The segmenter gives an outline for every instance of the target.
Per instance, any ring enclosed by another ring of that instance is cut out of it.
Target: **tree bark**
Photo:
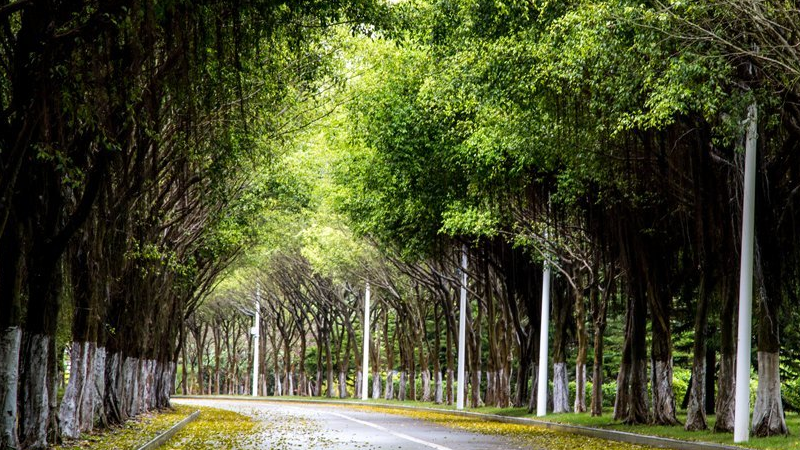
[[[572,304],[566,296],[555,294],[553,306],[554,314],[554,321],[553,326],[554,330],[553,347],[553,393],[552,397],[554,414],[570,412],[569,391],[567,369],[566,363],[567,329],[567,324],[568,320],[571,315],[571,308]],[[559,293],[558,287],[555,292]]]
[[[582,289],[573,289],[573,294],[575,298],[576,324],[578,346],[576,358],[576,392],[573,409],[577,413],[581,413],[586,411],[585,387],[586,383],[586,364],[588,341],[588,335],[586,329],[586,314],[585,301]],[[574,278],[579,281],[579,275]]]
[[[9,222],[0,235],[0,301],[0,348],[0,409],[0,449],[10,448],[14,449],[19,447],[18,434],[18,399],[19,363],[22,338],[21,319],[21,299],[20,295],[22,278],[20,273],[22,260],[21,239],[18,226]]]
[[[593,287],[590,292],[594,327],[593,358],[591,413],[592,416],[601,416],[603,405],[603,393],[602,389],[603,379],[603,341],[606,325],[608,299],[615,287],[613,280],[615,275],[611,271],[607,271],[606,276],[608,280],[605,291],[600,296],[597,288]]]
[[[736,295],[735,290],[731,288],[733,284],[731,277],[723,276],[722,285],[722,303],[719,321],[720,328],[719,369],[717,380],[717,394],[715,407],[716,417],[714,432],[732,432],[734,427],[735,377],[735,326],[734,313],[736,306]]]
[[[642,424],[650,422],[647,383],[646,334],[646,301],[643,295],[632,284],[626,311],[626,326],[622,360],[618,377],[617,395],[615,403],[614,418],[628,424]]]
[[[49,387],[47,382],[48,374],[48,357],[49,337],[42,335],[24,336],[23,352],[27,357],[22,359],[21,384],[20,397],[22,406],[19,426],[22,448],[31,449],[47,449],[47,429],[49,413]]]
[[[22,333],[20,327],[6,327],[0,336],[0,404],[2,416],[0,420],[0,449],[14,449],[19,447],[17,421],[17,395],[19,371],[18,364]]]
[[[708,273],[703,273],[702,278],[700,292],[697,303],[694,330],[693,359],[691,382],[689,388],[689,399],[687,407],[687,417],[684,429],[690,431],[707,430],[707,426],[705,405],[706,401],[706,372],[708,368],[706,364],[706,356],[707,346],[706,342],[707,322],[707,311],[710,300],[711,282]]]
[[[758,351],[758,385],[752,420],[753,434],[759,437],[788,434],[788,429],[785,420],[782,402],[779,369],[779,354],[775,352],[766,352]]]
[[[659,291],[652,303],[652,380],[653,408],[652,423],[659,425],[677,425],[676,408],[672,383],[673,373],[671,331],[669,323],[670,319],[670,310],[671,296]],[[704,378],[699,381],[703,382]]]
[[[398,395],[398,401],[406,401],[407,379],[407,372],[403,369],[401,369],[399,378]]]
[[[569,398],[568,379],[566,362],[555,362],[553,366],[553,413],[557,414],[569,412]]]
[[[385,399],[388,400],[394,399],[394,379],[393,381],[394,373],[394,369],[387,369],[386,380]]]
[[[70,361],[70,376],[68,384],[63,397],[59,412],[59,419],[62,436],[72,439],[78,438],[80,434],[80,425],[79,421],[80,411],[80,406],[83,402],[84,385],[91,383],[91,380],[87,380],[87,371],[89,364],[89,346],[87,342],[73,342],[71,346]]]

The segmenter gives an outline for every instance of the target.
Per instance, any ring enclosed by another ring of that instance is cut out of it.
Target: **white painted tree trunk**
[[[98,404],[102,404],[102,398],[99,394],[97,386],[97,378],[99,377],[104,384],[104,367],[105,361],[103,356],[102,366],[98,366],[98,359],[102,355],[95,342],[90,342],[87,354],[89,356],[87,364],[86,377],[83,388],[82,402],[80,407],[79,428],[79,432],[89,432],[93,430],[95,421],[98,419],[97,414],[97,408]],[[103,354],[106,350],[102,349]]]
[[[734,377],[735,367],[733,355],[720,354],[717,392],[715,408],[716,418],[714,429],[715,432],[732,432],[734,427],[734,416],[735,382]]]
[[[496,399],[495,377],[493,372],[487,372],[486,383],[486,393],[485,397],[487,402],[491,403],[495,403]]]
[[[437,404],[442,404],[444,400],[443,395],[443,383],[442,374],[440,370],[435,372],[434,402]]]
[[[20,327],[11,327],[5,329],[0,337],[0,406],[2,410],[0,414],[0,448],[19,448],[17,421],[17,400],[19,369],[18,365],[22,333]]]
[[[348,396],[346,381],[346,373],[342,371],[340,371],[338,375],[339,387],[339,398],[347,398]]]
[[[512,372],[506,372],[505,368],[501,367],[498,372],[498,380],[500,396],[497,406],[502,407],[506,407],[510,406],[511,392],[511,386],[510,379]]]
[[[365,397],[362,393],[363,386],[365,385],[363,381],[363,376],[361,371],[356,371],[355,390],[355,398],[361,399],[365,399]]]
[[[398,392],[398,400],[402,401],[406,401],[407,378],[407,374],[404,370],[400,372]]]
[[[672,382],[673,376],[673,370],[671,361],[655,361],[653,365],[652,381],[653,399],[653,419],[657,424],[666,425],[674,425],[678,423],[676,417],[676,407]]]
[[[135,416],[138,412],[138,406],[134,400],[134,393],[138,390],[137,375],[137,360],[128,356],[122,363],[122,384],[123,388],[122,393],[123,400],[122,404],[126,414],[128,417]]]
[[[689,431],[707,430],[707,424],[705,406],[705,400],[706,396],[705,387],[706,373],[707,369],[704,356],[701,361],[697,360],[693,368],[691,382],[688,388],[690,390],[687,411],[687,416],[684,428]]]
[[[422,391],[422,402],[429,402],[431,398],[430,372],[426,369],[421,372]]]
[[[167,363],[159,363],[160,368],[161,366],[160,379],[156,407],[160,409],[170,406],[170,396],[175,390],[175,375],[177,367],[177,363],[173,362]]]
[[[283,395],[281,378],[278,372],[275,372],[273,376],[274,378],[274,389],[273,394],[276,396],[281,396]]]
[[[381,399],[381,380],[380,373],[376,372],[373,372],[372,377],[372,399]]]
[[[119,377],[119,364],[120,356],[118,352],[107,356],[106,361],[106,366],[104,369],[106,380],[105,386],[106,394],[102,398],[103,407],[105,415],[109,422],[115,422],[124,414],[122,406],[120,403],[121,399],[122,388],[121,381]]]
[[[759,352],[758,353],[758,385],[756,399],[753,411],[752,425],[754,436],[784,435],[788,433],[782,404],[779,368],[779,353]]]
[[[553,386],[553,413],[562,413],[569,412],[570,408],[569,403],[569,392],[568,385],[567,364],[564,362],[554,363]]]
[[[78,438],[80,434],[80,426],[81,408],[83,405],[83,398],[86,393],[85,386],[93,384],[87,378],[87,372],[89,364],[89,357],[88,353],[90,349],[88,342],[73,342],[71,345],[70,358],[70,375],[68,383],[63,396],[58,415],[60,426],[60,430],[63,437],[74,439]]]
[[[385,399],[390,400],[394,398],[394,386],[393,382],[394,370],[387,371],[386,380]]]
[[[576,392],[573,410],[577,413],[586,412],[586,397],[585,393],[586,381],[586,364],[576,364]]]
[[[21,412],[22,420],[19,432],[22,442],[22,448],[46,448],[47,429],[49,410],[49,387],[47,383],[48,351],[49,337],[41,335],[26,336],[26,352],[23,365],[23,369],[27,372],[22,384]]]
[[[287,376],[286,395],[291,396],[295,395],[294,394],[294,386],[293,373],[288,371]]]

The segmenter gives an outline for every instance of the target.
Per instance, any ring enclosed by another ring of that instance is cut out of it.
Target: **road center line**
[[[329,414],[357,423],[383,431],[400,438],[439,450],[453,450],[453,449],[433,443],[422,440],[402,433],[396,432],[382,426],[372,423],[353,418],[343,414],[333,412],[329,412]]]

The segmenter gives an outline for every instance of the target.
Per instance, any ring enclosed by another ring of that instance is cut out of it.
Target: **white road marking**
[[[333,412],[329,412],[329,414],[354,422],[383,431],[400,438],[439,450],[453,450],[453,449],[423,440],[401,433],[396,432],[379,425],[353,418],[343,414]]]

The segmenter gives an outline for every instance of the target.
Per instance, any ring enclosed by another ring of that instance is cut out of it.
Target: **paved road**
[[[263,444],[262,448],[268,449],[280,444],[280,448],[309,450],[313,449],[414,450],[495,450],[524,448],[519,444],[503,437],[483,435],[441,426],[417,419],[398,415],[376,413],[332,405],[321,405],[259,401],[172,399],[175,404],[206,406],[231,410],[253,417],[264,424],[257,440]]]

